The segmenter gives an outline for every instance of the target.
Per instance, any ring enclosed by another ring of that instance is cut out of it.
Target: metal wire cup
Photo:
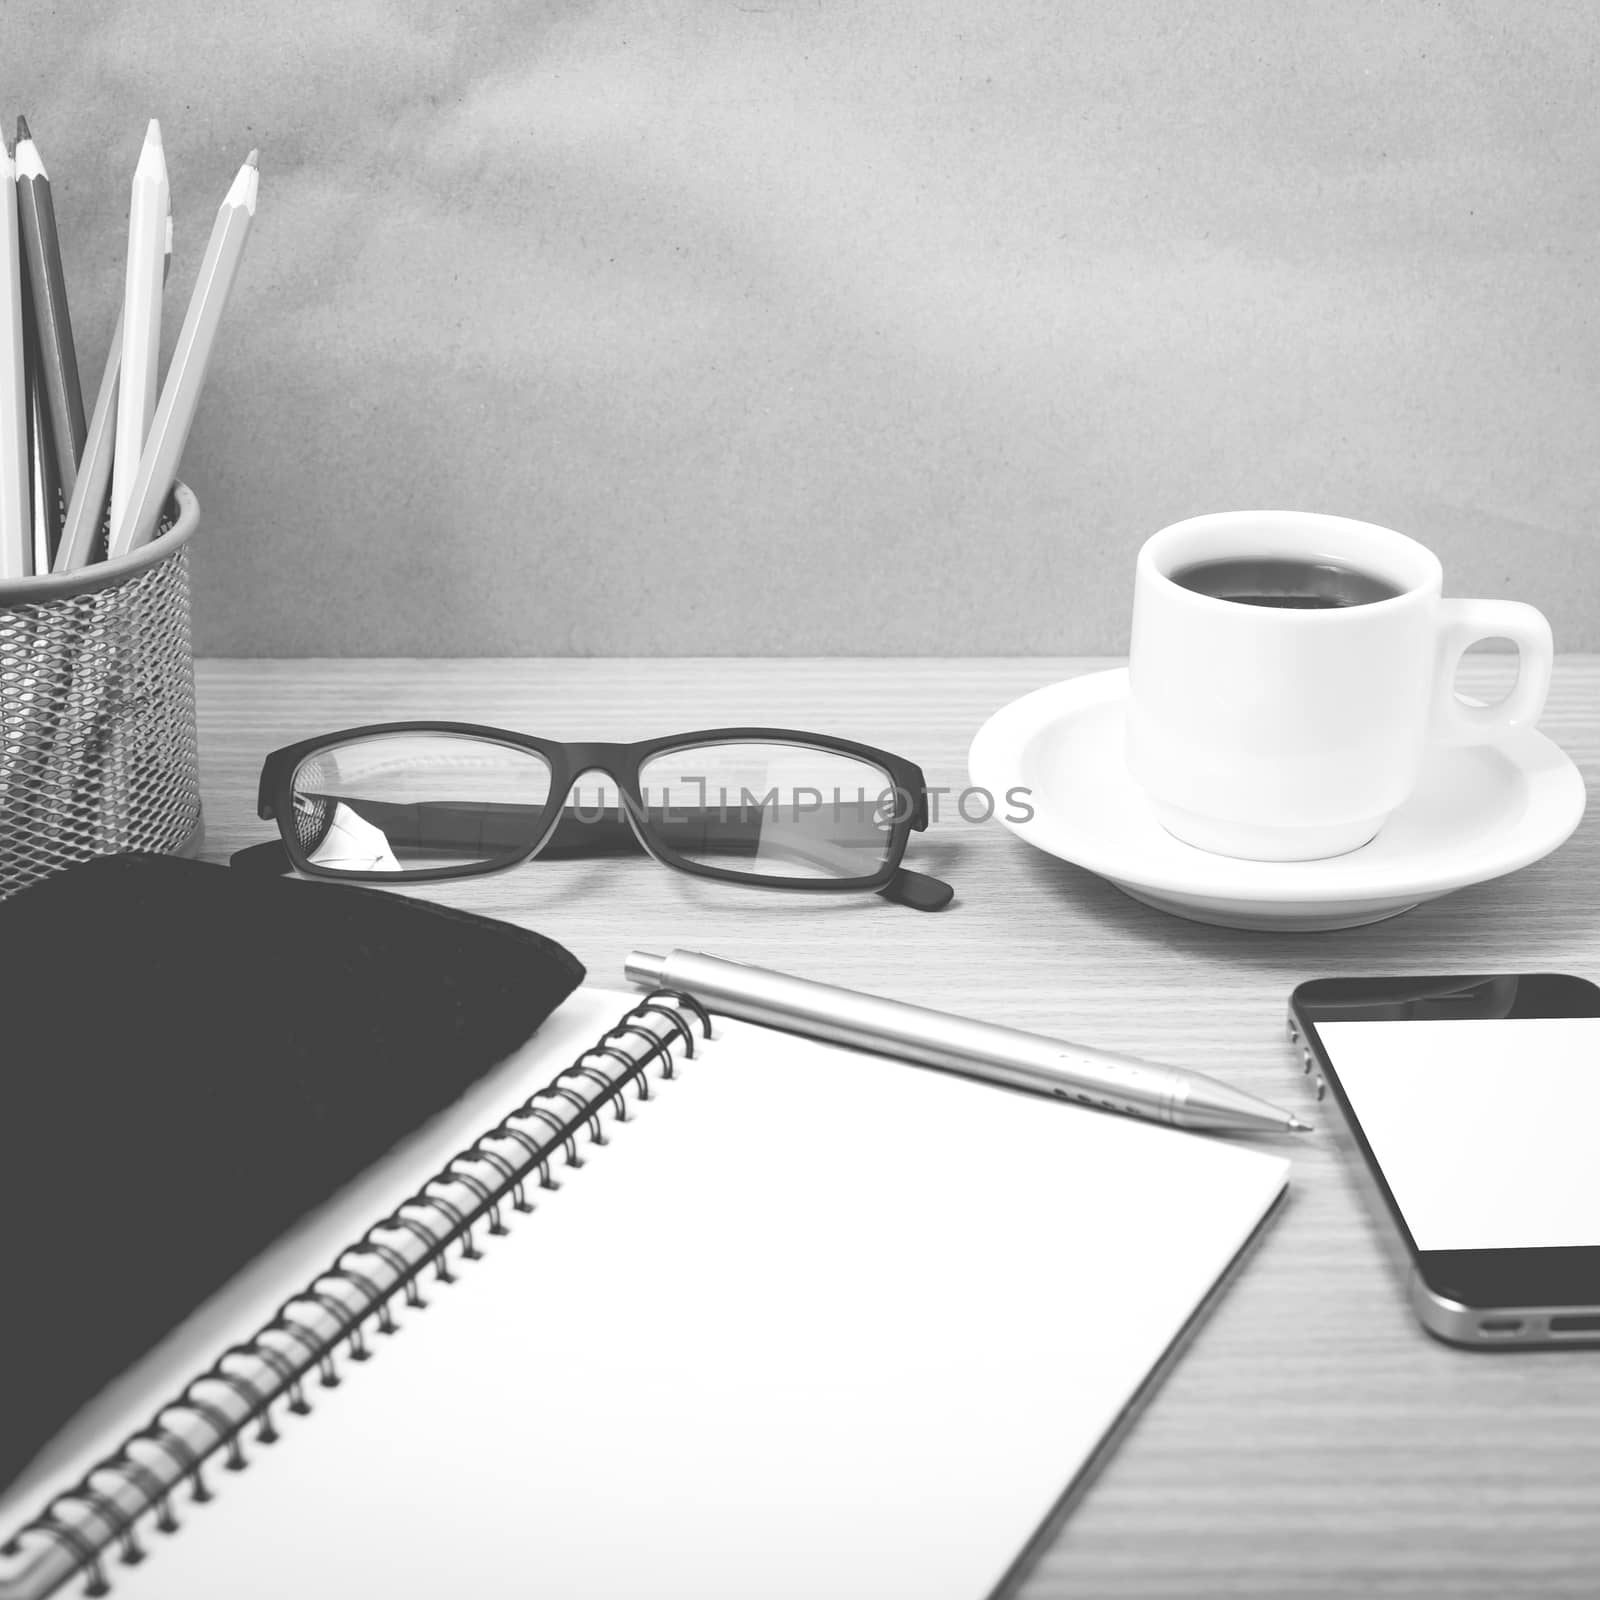
[[[199,849],[202,827],[192,653],[188,542],[200,523],[194,493],[176,484],[156,539],[116,561],[92,564],[75,573],[0,582],[0,899],[68,864],[130,850],[194,855]]]

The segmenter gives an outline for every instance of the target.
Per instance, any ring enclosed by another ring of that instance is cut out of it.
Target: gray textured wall
[[[1600,178],[1595,91],[1600,8],[1578,3],[1174,3],[780,0],[693,4],[200,0],[149,6],[4,0],[2,112],[26,111],[55,180],[86,385],[96,384],[119,293],[128,183],[147,116],[163,119],[179,234],[166,316],[169,349],[216,205],[246,150],[262,147],[262,206],[185,470],[203,504],[196,596],[198,647],[209,654],[1001,653],[1124,649],[1132,551],[1147,530],[1198,511],[1278,503],[1384,520],[1435,544],[1455,594],[1519,595],[1550,613],[1561,648],[1600,648]]]

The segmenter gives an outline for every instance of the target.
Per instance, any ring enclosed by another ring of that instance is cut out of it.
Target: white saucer
[[[1000,709],[979,731],[968,754],[971,782],[997,796],[996,816],[1029,844],[1102,875],[1136,900],[1192,920],[1248,930],[1317,931],[1359,926],[1399,914],[1428,899],[1514,871],[1552,852],[1571,835],[1583,813],[1587,796],[1581,776],[1565,752],[1536,730],[1518,730],[1486,745],[1433,749],[1417,788],[1370,844],[1337,858],[1272,864],[1227,858],[1184,844],[1163,829],[1124,766],[1124,734],[1127,670],[1119,669],[1079,677],[1038,690]],[[1032,820],[1010,823],[1004,796],[1019,784],[1031,791]]]

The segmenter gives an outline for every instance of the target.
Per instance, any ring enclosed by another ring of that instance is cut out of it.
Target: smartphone
[[[1384,1226],[1409,1264],[1409,1298],[1424,1327],[1444,1340],[1477,1348],[1600,1343],[1600,987],[1563,973],[1316,980],[1298,985],[1290,1000],[1289,1031],[1306,1071],[1316,1075],[1318,1098],[1331,1094]]]

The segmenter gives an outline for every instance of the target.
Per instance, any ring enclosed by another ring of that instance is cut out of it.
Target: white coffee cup
[[[1414,788],[1429,742],[1480,743],[1537,722],[1549,687],[1553,658],[1551,629],[1538,609],[1516,601],[1443,599],[1441,563],[1426,547],[1392,529],[1336,516],[1282,511],[1248,511],[1201,516],[1168,526],[1148,539],[1138,555],[1132,631],[1127,745],[1129,767],[1167,830],[1189,844],[1220,854],[1259,860],[1306,860],[1343,854],[1369,842]],[[1399,591],[1390,597],[1329,610],[1255,605],[1198,593],[1173,581],[1173,574],[1198,564],[1236,558],[1283,558],[1355,568]],[[1457,664],[1470,645],[1489,638],[1509,638],[1521,653],[1517,682],[1506,698],[1486,707],[1464,702],[1453,689]]]

